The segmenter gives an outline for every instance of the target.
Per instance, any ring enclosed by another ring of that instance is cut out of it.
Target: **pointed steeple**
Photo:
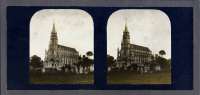
[[[56,33],[54,32],[56,32],[55,26],[55,22],[53,20],[53,25],[52,32]]]
[[[51,33],[51,39],[56,39],[57,41],[57,34],[55,26],[55,22],[53,20],[53,25]]]
[[[58,40],[57,34],[55,26],[55,23],[53,21],[53,26],[51,32],[50,41],[49,48],[53,50],[57,48]]]
[[[128,32],[127,22],[127,18],[125,21],[125,27],[124,32]]]
[[[127,25],[127,20],[125,20],[125,28],[123,32],[123,36],[122,40],[121,47],[129,47],[130,41],[130,37]]]
[[[121,50],[124,51],[120,53],[120,56],[122,56],[127,59],[129,57],[130,51],[129,53],[130,49],[130,37],[127,25],[127,20],[125,20],[125,28],[123,32],[123,35],[121,45]]]

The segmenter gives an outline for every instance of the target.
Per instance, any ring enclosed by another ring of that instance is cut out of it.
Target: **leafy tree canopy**
[[[85,54],[88,56],[93,56],[93,53],[90,51],[89,51]]]
[[[167,53],[163,50],[160,50],[159,53],[161,56],[165,55]]]
[[[43,66],[43,62],[39,56],[35,55],[33,55],[30,60],[30,65],[35,68],[39,68]]]

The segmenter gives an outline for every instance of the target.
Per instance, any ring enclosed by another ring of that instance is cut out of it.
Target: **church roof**
[[[148,47],[140,46],[135,44],[131,44],[131,48],[134,48],[139,50],[148,51],[150,52],[151,51]]]
[[[57,47],[65,50],[74,51],[72,52],[76,52],[78,51],[74,48],[69,47],[61,45],[57,45],[59,46]]]

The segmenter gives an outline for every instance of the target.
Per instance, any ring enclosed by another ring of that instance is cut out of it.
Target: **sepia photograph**
[[[93,42],[93,37],[94,27],[92,17],[85,11],[78,9],[43,9],[36,12],[32,17],[30,23],[30,45],[29,58],[30,56],[29,65],[30,83],[35,84],[92,84],[94,80],[93,79],[94,64],[93,61],[94,57]]]
[[[21,94],[19,95],[36,94],[46,95],[53,94],[61,94],[65,95],[72,94],[76,95],[79,94],[118,94],[122,95],[145,94],[152,90],[156,94],[164,94],[168,95],[177,94],[182,94],[180,90],[187,90],[185,94],[189,94],[193,90],[198,88],[196,84],[199,76],[196,71],[199,70],[195,59],[198,54],[195,50],[197,48],[195,43],[198,25],[196,21],[198,20],[197,11],[195,5],[191,2],[187,5],[182,5],[181,2],[172,7],[170,2],[164,5],[156,3],[156,5],[146,4],[131,1],[129,2],[98,2],[94,5],[95,2],[87,3],[81,2],[72,3],[74,2],[60,2],[60,4],[51,2],[38,5],[43,2],[33,3],[27,2],[27,4],[18,6],[3,4],[4,8],[1,26],[3,35],[1,40],[4,47],[2,47],[2,75],[2,79],[1,83],[2,93],[9,94]],[[162,91],[168,91],[165,93]]]
[[[117,11],[116,11],[109,17],[107,25],[107,72],[108,70],[107,77],[107,83],[110,84],[171,84],[171,26],[169,17],[164,12],[160,10],[150,9],[122,9]]]

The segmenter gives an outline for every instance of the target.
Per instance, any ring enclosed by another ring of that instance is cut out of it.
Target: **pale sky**
[[[125,22],[127,21],[127,24],[130,35],[130,42],[133,44],[135,44],[147,47],[151,50],[153,54],[157,53],[157,55],[160,50],[164,50],[166,53],[165,57],[167,58],[171,58],[171,25],[170,21],[168,17],[163,11],[151,9],[122,9],[124,10],[119,10],[113,13],[110,17],[108,21],[107,30],[107,53],[115,57],[116,59],[117,53],[117,48],[121,48],[121,43],[123,31],[125,26]]]
[[[51,30],[52,30],[53,22],[55,23],[55,27],[57,32],[58,40],[58,44],[74,48],[82,55],[86,53],[88,51],[92,51],[94,54],[93,50],[94,42],[93,44],[94,37],[93,39],[94,33],[94,26],[92,18],[88,13],[82,10],[76,9],[45,9],[37,12],[32,16],[30,23],[30,56],[35,55],[37,55],[44,59],[45,53],[45,48],[47,51],[49,45]]]

